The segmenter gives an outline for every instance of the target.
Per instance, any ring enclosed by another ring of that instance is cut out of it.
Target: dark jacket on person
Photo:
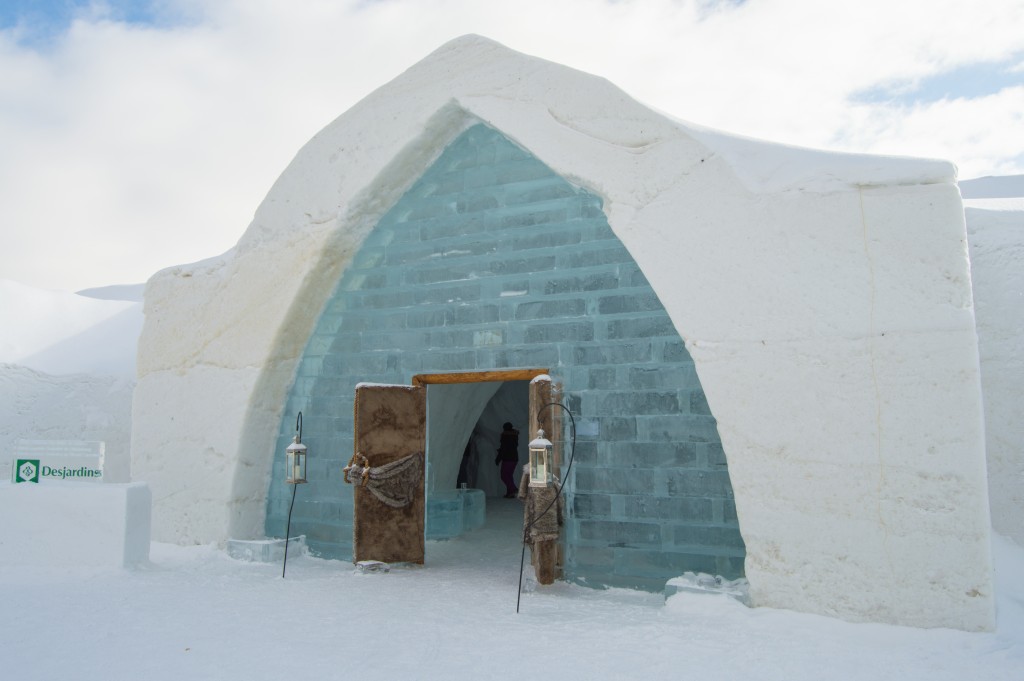
[[[514,429],[509,430],[503,430],[500,437],[500,444],[496,461],[518,461],[518,439],[519,431]]]

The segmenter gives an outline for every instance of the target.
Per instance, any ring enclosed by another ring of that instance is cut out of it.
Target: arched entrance
[[[343,483],[341,471],[353,452],[354,387],[360,382],[410,385],[414,376],[544,367],[564,386],[564,402],[578,416],[578,439],[565,536],[565,576],[586,584],[661,589],[667,579],[689,571],[741,577],[745,555],[724,448],[693,362],[662,302],[603,214],[601,197],[568,183],[527,150],[482,123],[460,134],[377,224],[359,248],[318,317],[289,392],[276,451],[282,451],[291,440],[296,411],[305,413],[311,482],[296,503],[292,529],[304,534],[313,552],[327,558],[352,559],[352,487]],[[277,468],[267,492],[266,535],[283,537],[289,499]],[[465,447],[465,439],[450,445],[453,458]]]

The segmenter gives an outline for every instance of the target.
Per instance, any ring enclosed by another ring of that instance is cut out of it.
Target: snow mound
[[[61,375],[83,373],[134,378],[136,348],[143,321],[141,302],[117,298],[135,295],[131,286],[89,290],[90,296],[35,288],[11,280],[0,280],[0,362],[19,365],[50,374]]]
[[[967,180],[963,180],[958,183],[964,199],[1003,199],[1024,197],[1024,175],[1011,175],[1009,176],[989,176]]]
[[[145,283],[140,284],[120,285],[115,285],[85,289],[78,291],[76,295],[95,299],[108,300],[138,302],[142,302],[144,293]]]

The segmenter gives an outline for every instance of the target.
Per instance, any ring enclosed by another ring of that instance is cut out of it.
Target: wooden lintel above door
[[[548,374],[550,370],[542,368],[531,368],[529,369],[495,370],[489,371],[470,371],[447,373],[441,373],[421,374],[413,376],[412,381],[413,386],[419,386],[435,384],[455,384],[489,382],[532,380],[538,376]]]

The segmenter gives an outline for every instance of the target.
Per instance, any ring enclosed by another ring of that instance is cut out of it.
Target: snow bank
[[[103,300],[126,301],[137,302],[141,303],[143,299],[145,284],[131,284],[127,285],[114,285],[84,289],[76,292],[76,295],[91,298]]]
[[[146,485],[140,483],[118,484],[93,484],[77,482],[21,483],[0,482],[0,517],[7,520],[0,524],[0,566],[56,567],[68,564],[91,567],[125,567],[147,563],[150,549],[150,494]]]
[[[134,383],[126,378],[83,374],[52,376],[18,365],[0,364],[0,480],[11,480],[10,461],[16,454],[19,439],[105,441],[104,482],[129,482],[130,476],[131,407]]]
[[[958,183],[964,200],[1005,199],[1024,198],[1024,175],[1011,175],[1009,176],[988,176],[974,179],[962,180]]]
[[[134,379],[136,347],[143,321],[141,304],[135,300],[113,299],[109,296],[139,296],[135,287],[120,287],[93,291],[93,295],[105,295],[104,299],[58,291],[42,290],[9,280],[0,280],[0,362],[19,365],[50,374],[90,373]]]
[[[0,280],[0,479],[10,479],[10,462],[19,439],[64,440],[98,440],[106,442],[105,481],[126,482],[130,479],[131,400],[134,386],[136,346],[142,325],[141,304],[131,299],[138,297],[138,287],[112,287],[86,292],[96,297],[39,289],[8,280]]]

